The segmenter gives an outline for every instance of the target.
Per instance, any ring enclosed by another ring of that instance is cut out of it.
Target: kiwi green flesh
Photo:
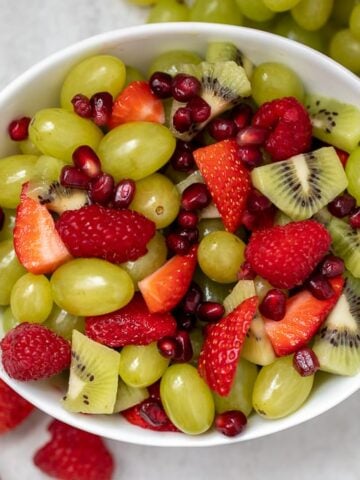
[[[336,100],[314,95],[308,95],[304,101],[310,115],[313,128],[313,135],[317,138],[337,147],[350,153],[353,150],[359,145],[360,139],[360,110],[353,105],[342,103]]]
[[[126,384],[119,378],[117,394],[113,412],[117,413],[132,407],[140,403],[149,397],[149,393],[147,388],[141,387],[132,387]]]
[[[225,313],[226,315],[233,311],[238,305],[248,298],[255,296],[256,292],[254,282],[251,280],[239,280],[234,287],[228,296],[224,300],[223,305],[225,309]]]
[[[332,238],[332,243],[331,247],[334,253],[343,259],[346,267],[355,278],[360,278],[360,229],[353,229],[346,221],[333,217],[326,225]]]
[[[266,334],[264,322],[260,314],[257,314],[251,322],[241,353],[241,357],[255,364],[263,366],[271,364],[276,358],[276,356],[270,340]]]
[[[210,42],[207,49],[205,57],[206,62],[213,63],[228,61],[233,61],[239,65],[243,67],[249,79],[251,77],[253,70],[253,64],[233,43],[229,42]]]
[[[118,376],[120,357],[119,353],[90,339],[74,329],[72,340],[72,355],[68,391],[63,400],[63,405],[67,411],[94,414],[109,414],[113,413],[116,399],[118,384]]]
[[[84,206],[89,204],[89,198],[86,191],[74,188],[68,188],[63,186],[58,182],[54,182],[50,184],[42,181],[35,182],[30,182],[27,194],[29,197],[39,201],[42,205],[46,205],[48,209],[56,213],[60,214],[67,210],[76,210]]]
[[[348,181],[341,163],[333,147],[324,147],[309,153],[300,154],[283,161],[273,163],[255,168],[251,173],[252,184],[276,205],[279,209],[293,220],[302,220],[310,218],[338,195],[346,189]]]

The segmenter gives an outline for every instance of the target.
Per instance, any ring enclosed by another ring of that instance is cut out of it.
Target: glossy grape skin
[[[165,411],[172,422],[178,429],[185,433],[192,435],[197,435],[203,433],[209,429],[213,423],[215,410],[214,403],[210,389],[205,382],[200,376],[196,368],[188,364],[176,364],[169,367],[161,379],[160,388],[160,395]]]
[[[189,51],[183,50],[172,50],[162,53],[154,59],[151,64],[148,73],[148,78],[157,71],[164,72],[174,75],[178,73],[178,69],[179,65],[190,63],[196,64],[200,63],[202,59],[197,53]]]
[[[209,234],[200,241],[198,252],[198,262],[203,272],[211,279],[220,283],[230,283],[237,281],[237,274],[244,259],[245,243],[234,235],[228,232],[217,231]]]
[[[356,199],[358,205],[360,205],[360,147],[358,147],[349,156],[346,164],[345,171],[349,183],[347,188],[349,193]]]
[[[242,13],[248,18],[254,21],[259,22],[265,22],[271,20],[275,16],[274,12],[265,6],[263,0],[236,0],[239,7]]]
[[[258,372],[257,366],[244,359],[240,359],[237,368],[235,377],[229,395],[225,397],[214,393],[215,408],[217,413],[222,413],[231,410],[240,410],[247,416],[251,413],[252,407],[252,394],[255,382]]]
[[[343,29],[336,33],[330,42],[329,53],[332,58],[340,63],[356,74],[360,74],[360,40],[358,40],[354,37],[349,29]]]
[[[299,3],[300,0],[263,0],[263,3],[271,10],[275,12],[281,12],[289,10]]]
[[[6,208],[15,208],[19,203],[22,184],[30,180],[33,176],[35,167],[38,157],[33,155],[14,155],[0,159],[0,206]]]
[[[198,284],[201,289],[203,293],[203,301],[211,301],[221,303],[231,291],[234,283],[229,284],[225,284],[216,282],[212,280],[202,272],[200,268],[198,268],[195,273],[194,277],[194,281]]]
[[[148,276],[163,265],[166,261],[167,257],[167,250],[165,238],[160,232],[156,232],[155,236],[151,239],[147,245],[148,252],[144,255],[134,261],[129,261],[119,265],[129,274],[133,281],[135,286],[144,278]]]
[[[44,322],[51,312],[53,305],[52,293],[49,280],[43,275],[35,275],[31,273],[27,273],[19,278],[12,288],[10,302],[12,312],[17,321],[21,322],[38,323]]]
[[[190,11],[188,6],[184,3],[180,3],[176,0],[158,0],[157,4],[152,8],[147,19],[147,23],[153,23],[176,22],[184,22],[188,20]]]
[[[98,148],[98,153],[104,170],[111,175],[118,181],[124,178],[130,178],[134,180],[139,180],[155,172],[163,166],[171,157],[175,149],[176,143],[175,139],[168,128],[159,124],[150,122],[131,122],[118,126],[105,135]]]
[[[242,25],[243,19],[240,9],[239,9],[235,0],[196,0],[190,10],[190,15],[189,20],[192,21],[227,24]]]
[[[225,230],[225,226],[220,218],[216,218],[212,219],[203,219],[198,223],[199,237],[200,240],[204,237],[210,233],[217,231],[223,231]]]
[[[335,0],[316,0],[314,3],[314,0],[302,0],[290,11],[294,19],[300,26],[306,30],[313,31],[318,30],[325,25],[328,20],[330,16],[334,1]]]
[[[127,345],[121,350],[119,372],[121,379],[128,385],[132,387],[146,387],[156,382],[163,375],[169,364],[170,360],[163,357],[159,352],[157,346],[157,342],[154,342],[148,345],[144,346]]]
[[[3,311],[2,316],[2,328],[5,334],[13,328],[18,325],[19,322],[16,320],[14,316],[10,307],[8,307]]]
[[[79,258],[69,261],[61,266],[55,271],[50,280],[54,301],[61,308],[76,316],[81,316],[100,315],[114,311],[126,305],[131,299],[134,293],[134,285],[128,273],[118,266],[104,260],[92,258],[92,259]]]
[[[58,307],[55,303],[50,314],[47,318],[43,325],[52,330],[59,335],[67,340],[71,340],[73,330],[76,330],[84,334],[85,328],[85,322],[83,317],[75,316]]]
[[[7,240],[12,238],[16,215],[16,210],[7,209],[3,209],[3,212],[5,216],[4,223],[2,228],[0,231],[0,242],[4,241],[2,240]]]
[[[136,182],[136,187],[134,199],[130,205],[130,208],[142,214],[155,223],[158,229],[164,228],[170,225],[176,218],[180,209],[180,195],[174,184],[165,176],[159,173],[155,173]]]
[[[124,86],[124,88],[134,81],[141,81],[145,80],[145,78],[143,74],[137,69],[131,66],[127,65],[126,68],[126,80]]]
[[[59,159],[54,157],[45,155],[42,155],[37,159],[34,170],[33,178],[40,179],[45,181],[51,183],[55,181],[59,181],[60,175],[62,168],[67,164]]]
[[[42,154],[41,152],[29,138],[26,139],[18,142],[17,142],[19,149],[22,154],[29,155],[34,155],[39,156]]]
[[[80,93],[89,98],[96,93],[101,92],[108,92],[114,97],[121,91],[124,85],[126,76],[126,69],[124,64],[119,58],[109,55],[96,55],[88,58],[82,61],[71,68],[64,81],[61,89],[60,98],[61,107],[73,112],[73,106],[71,101],[74,96]]]
[[[197,366],[198,359],[201,351],[204,340],[204,336],[202,330],[203,329],[199,327],[195,327],[197,328],[194,328],[189,332],[193,353],[190,363],[194,365],[195,366]]]
[[[360,4],[356,4],[353,9],[350,17],[349,24],[350,30],[353,36],[358,40],[360,40]]]
[[[312,388],[315,375],[303,377],[293,368],[293,355],[284,357],[281,357],[261,369],[255,382],[253,393],[253,406],[257,413],[266,418],[271,419],[282,418],[298,410],[308,397]]]
[[[314,32],[308,31],[300,27],[295,21],[290,14],[286,14],[279,17],[276,22],[273,29],[273,33],[274,33],[304,44],[319,51],[324,52],[327,50],[327,47],[325,39],[319,32]]]
[[[82,118],[76,114],[67,110],[58,108],[49,108],[38,111],[33,118],[29,127],[29,136],[32,141],[43,154],[58,158],[68,163],[72,163],[72,153],[79,145],[88,145],[94,149],[96,149],[103,135],[100,129],[90,120]]]
[[[14,285],[19,278],[26,273],[26,269],[22,266],[17,258],[15,251],[13,247],[13,240],[5,240],[0,243],[0,286],[1,284],[0,293],[0,305],[4,306],[9,305],[10,301],[10,297],[11,291]]]

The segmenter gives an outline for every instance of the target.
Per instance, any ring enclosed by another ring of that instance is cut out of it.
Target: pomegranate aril
[[[237,274],[237,279],[240,280],[253,280],[256,276],[256,272],[253,270],[252,269],[249,262],[245,261],[241,266],[239,271]]]
[[[334,295],[334,291],[330,283],[326,277],[320,274],[315,274],[308,280],[307,285],[308,289],[312,295],[316,298],[320,300],[325,300],[330,298]]]
[[[64,166],[61,171],[60,176],[60,182],[64,187],[84,189],[88,189],[88,187],[90,180],[88,176],[84,172],[77,168],[72,166]]]
[[[155,95],[160,99],[164,99],[168,98],[172,96],[172,76],[164,72],[154,72],[150,78],[149,83],[150,88]]]
[[[170,162],[173,168],[178,171],[188,172],[195,167],[195,163],[192,151],[190,149],[186,149],[182,147],[178,147],[175,151],[170,160]]]
[[[343,273],[345,269],[344,265],[344,261],[340,258],[333,255],[328,255],[323,261],[320,268],[320,273],[325,277],[329,278],[333,278]]]
[[[297,372],[302,376],[309,376],[314,374],[318,370],[320,366],[319,361],[314,351],[308,347],[304,347],[296,352],[293,357],[293,365]]]
[[[187,108],[189,108],[191,112],[191,116],[192,122],[196,123],[200,123],[204,122],[210,118],[211,112],[211,108],[209,104],[205,100],[198,96],[194,96],[187,104]]]
[[[202,209],[209,205],[211,201],[211,195],[206,185],[202,183],[193,183],[186,188],[182,194],[181,205],[183,209],[189,211],[193,211],[198,209]]]
[[[262,315],[269,319],[277,321],[281,320],[285,316],[286,310],[286,303],[287,297],[284,292],[278,289],[270,289],[266,294],[259,306],[259,310]]]
[[[5,219],[5,215],[3,210],[0,206],[0,231],[2,230],[4,223]]]
[[[201,88],[201,84],[199,80],[195,77],[190,75],[182,74],[178,74],[173,78],[172,83],[171,92],[174,99],[180,102],[188,102],[192,98],[200,93]]]
[[[196,228],[198,221],[198,216],[195,212],[183,210],[182,209],[179,213],[177,218],[177,222],[180,227],[187,228]]]
[[[200,320],[207,322],[214,323],[221,319],[223,317],[225,310],[223,305],[219,303],[215,302],[208,301],[200,304],[197,311],[197,314]]]
[[[114,187],[114,180],[112,176],[108,174],[103,173],[91,181],[89,187],[89,192],[90,198],[92,202],[101,204],[105,205],[112,199]]]
[[[179,255],[186,255],[189,251],[191,247],[191,245],[188,239],[187,238],[176,233],[171,233],[167,235],[166,240],[166,244],[168,249],[173,253]]]
[[[233,111],[233,113],[232,117],[236,127],[238,131],[239,130],[243,129],[249,125],[250,125],[253,112],[250,106],[246,104],[241,104],[236,107]]]
[[[153,427],[157,427],[163,425],[164,425],[168,422],[168,418],[164,410],[160,401],[154,398],[150,398],[143,401],[140,406],[139,413],[143,420]]]
[[[122,179],[116,186],[114,192],[113,202],[113,206],[117,208],[128,208],[134,197],[136,189],[136,184],[134,180],[130,179]]]
[[[160,380],[159,380],[147,387],[149,394],[150,398],[154,398],[160,401]]]
[[[263,161],[263,157],[261,151],[258,146],[254,146],[248,145],[250,146],[243,146],[238,149],[238,151],[239,157],[242,163],[250,170],[261,165]]]
[[[172,337],[167,336],[157,341],[157,347],[161,355],[166,358],[172,359],[176,357],[178,348],[178,344],[176,340]]]
[[[199,230],[196,228],[184,228],[180,229],[176,229],[175,233],[188,240],[191,245],[192,245],[198,242],[199,236]]]
[[[265,196],[256,190],[252,190],[249,195],[247,201],[247,208],[251,213],[255,213],[262,212],[271,207],[271,201]]]
[[[345,168],[349,155],[350,154],[342,150],[335,147],[335,150],[343,166]]]
[[[338,218],[342,218],[350,214],[350,212],[356,207],[356,202],[354,198],[350,195],[345,193],[346,194],[341,195],[337,197],[328,204],[328,209],[331,214]]]
[[[354,209],[349,218],[349,222],[351,227],[355,229],[359,229],[360,227],[360,207],[359,207],[355,209]]]
[[[108,92],[98,92],[91,97],[90,102],[92,109],[92,118],[95,124],[99,126],[103,126],[107,125],[112,115],[113,99],[112,95]]]
[[[191,342],[190,337],[188,332],[184,330],[179,330],[176,335],[175,338],[178,345],[177,354],[174,359],[176,362],[183,363],[189,362],[192,358],[193,354],[193,351]]]
[[[266,129],[259,127],[253,126],[249,126],[239,131],[236,137],[236,140],[239,146],[244,146],[255,145],[259,146],[263,145],[269,133]]]
[[[184,107],[179,107],[175,112],[173,118],[173,124],[175,128],[178,132],[183,133],[187,131],[190,127],[192,123],[191,111],[190,108]]]
[[[182,301],[182,310],[187,314],[195,314],[201,302],[203,297],[203,293],[200,287],[196,283],[192,283],[190,287],[184,297]]]
[[[92,107],[90,101],[90,99],[86,96],[82,94],[77,94],[72,98],[71,102],[73,105],[74,112],[81,117],[86,118],[91,118],[92,116]]]
[[[215,418],[215,428],[220,432],[226,436],[232,437],[237,435],[241,433],[245,428],[247,423],[247,419],[245,415],[241,411],[235,410],[230,410],[217,415]]]
[[[100,160],[96,153],[90,146],[86,145],[82,145],[75,149],[72,155],[73,162],[75,166],[90,178],[94,178],[98,176],[101,172],[101,165]]]
[[[216,118],[210,122],[208,129],[210,134],[215,140],[220,141],[228,139],[234,137],[237,131],[236,125],[234,121],[230,119]]]
[[[26,116],[19,119],[14,120],[10,123],[8,127],[8,131],[10,138],[14,141],[20,141],[24,140],[28,138],[28,129],[31,119],[32,118]]]
[[[180,309],[175,312],[175,316],[177,324],[179,330],[184,330],[188,331],[192,330],[195,326],[196,322],[196,316],[193,314],[186,313],[181,309]]]

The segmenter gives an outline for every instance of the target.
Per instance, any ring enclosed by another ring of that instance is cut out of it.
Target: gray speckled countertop
[[[238,480],[262,480],[269,477],[278,480],[360,480],[359,430],[359,409],[360,393],[356,393],[341,405],[314,420],[292,429],[258,440],[226,447],[195,449],[166,449],[136,446],[123,443],[107,442],[117,461],[115,480],[127,479],[132,480],[215,480],[219,479]],[[0,0],[0,88],[36,62],[50,54],[76,41],[98,33],[121,27],[143,23],[146,12],[128,4],[125,0]],[[32,465],[31,458],[35,450],[47,440],[45,428],[50,419],[38,411],[24,424],[14,431],[0,438],[0,480],[34,480],[46,478]]]

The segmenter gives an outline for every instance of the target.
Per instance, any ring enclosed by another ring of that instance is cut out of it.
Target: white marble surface
[[[190,449],[163,449],[128,445],[123,443],[107,442],[117,461],[115,480],[178,480],[186,478],[190,480],[214,480],[220,478],[230,480],[262,480],[269,477],[280,480],[360,480],[359,430],[359,410],[360,392],[336,408],[318,418],[303,425],[275,435],[247,443],[218,448]],[[76,41],[100,32],[144,22],[145,12],[120,0],[0,0],[0,89],[26,69],[49,54]],[[15,431],[0,438],[0,480],[34,480],[46,478],[31,464],[32,453],[48,439],[45,428],[50,419],[38,412],[24,424]]]

